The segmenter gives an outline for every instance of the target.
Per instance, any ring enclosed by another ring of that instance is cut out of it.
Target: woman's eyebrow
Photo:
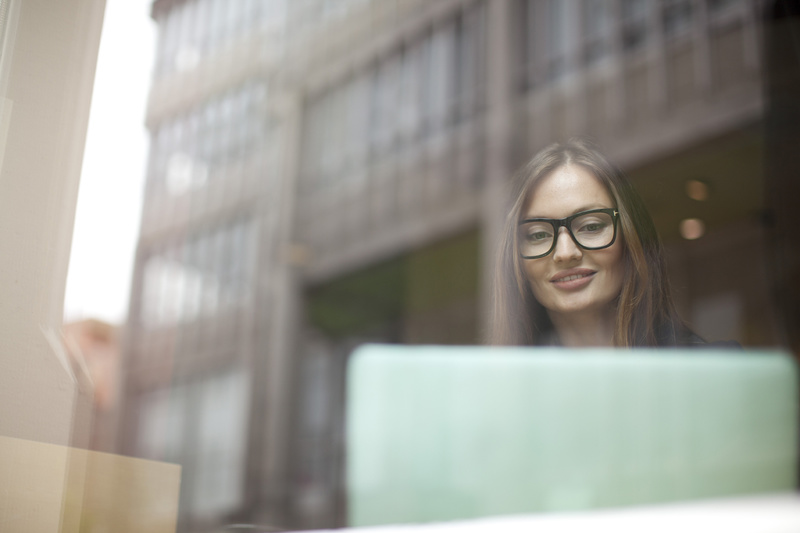
[[[614,209],[614,206],[608,206],[597,204],[590,204],[592,205],[584,206],[580,207],[574,210],[568,215],[565,217],[553,217],[533,215],[529,213],[524,215],[522,220],[535,219],[542,219],[540,218],[555,220],[560,220],[581,212],[588,211],[596,209]]]

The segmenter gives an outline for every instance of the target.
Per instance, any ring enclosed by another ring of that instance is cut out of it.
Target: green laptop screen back
[[[609,507],[794,489],[797,475],[797,383],[793,359],[775,351],[750,352],[641,350],[455,347],[366,345],[354,352],[348,370],[347,486],[349,521],[352,526],[451,520],[496,515]]]

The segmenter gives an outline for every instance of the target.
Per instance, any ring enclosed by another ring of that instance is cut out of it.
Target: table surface
[[[639,533],[645,531],[649,533],[703,533],[721,531],[728,533],[800,533],[800,493],[782,493],[763,495],[611,509],[605,509],[568,513],[554,513],[486,518],[464,521],[413,525],[379,526],[333,530],[323,530],[330,532],[352,531],[356,533],[470,533],[485,532],[518,533],[534,531],[540,533],[612,532],[617,533]]]

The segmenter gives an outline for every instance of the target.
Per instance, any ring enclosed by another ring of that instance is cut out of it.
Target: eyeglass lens
[[[614,220],[610,214],[602,212],[594,212],[581,215],[573,219],[569,225],[570,232],[577,243],[584,248],[600,248],[610,245],[614,238]],[[520,251],[525,257],[544,255],[550,251],[556,237],[556,226],[549,221],[543,220],[523,223],[520,227]]]

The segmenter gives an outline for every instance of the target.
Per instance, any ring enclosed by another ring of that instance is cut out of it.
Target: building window
[[[247,421],[249,410],[250,380],[246,372],[235,368],[210,377],[142,394],[139,400],[139,431],[137,435],[137,454],[142,457],[179,463],[184,468],[184,475],[192,482],[186,485],[188,512],[197,517],[214,517],[233,511],[243,503],[244,465],[247,435]]]
[[[637,50],[644,46],[648,37],[648,31],[650,12],[653,6],[652,0],[622,0],[622,46],[625,51],[630,52]]]
[[[537,81],[537,52],[539,48],[537,40],[539,33],[536,29],[537,12],[535,3],[531,0],[520,0],[517,5],[518,9],[519,36],[518,45],[520,60],[519,86],[521,91],[527,91],[533,88]]]
[[[155,326],[174,323],[179,315],[179,307],[182,297],[182,280],[179,263],[176,259],[165,253],[159,253],[147,259],[143,272],[144,284],[141,319],[145,326]]]
[[[548,7],[547,44],[546,50],[548,79],[554,80],[559,78],[567,71],[570,33],[568,23],[567,10],[568,4],[562,0],[549,0]]]
[[[454,92],[455,117],[456,121],[473,116],[482,98],[485,61],[485,8],[483,2],[470,7],[459,17],[456,28]]]
[[[401,88],[399,97],[398,114],[397,119],[399,136],[402,141],[412,141],[420,134],[422,123],[422,106],[421,108],[423,86],[424,50],[422,43],[414,43],[405,49],[402,58],[402,63],[400,79]]]
[[[265,25],[270,27],[275,26],[283,26],[286,20],[287,0],[256,0],[256,12],[261,13],[261,17]]]
[[[576,30],[577,15],[570,10],[576,4],[559,0],[551,0],[544,2],[537,2],[533,0],[523,0],[519,5],[520,20],[523,24],[520,39],[522,67],[519,80],[522,90],[530,90],[539,84],[556,80],[562,77],[570,67],[573,44],[578,34]]]
[[[353,79],[347,86],[346,92],[347,98],[347,111],[345,115],[347,121],[348,143],[347,152],[352,159],[352,167],[358,168],[366,165],[367,153],[367,141],[369,134],[369,107],[365,104],[368,100],[368,81],[363,74]]]
[[[743,0],[708,0],[708,9],[711,15],[715,15],[731,10],[735,6],[740,6],[743,2]]]
[[[209,316],[244,302],[248,293],[247,288],[252,285],[255,257],[256,240],[254,223],[246,218],[225,225],[208,232],[199,234],[183,243],[167,247],[151,255],[144,264],[141,321],[147,327],[163,327],[191,321],[203,316]]]
[[[485,7],[481,1],[406,47],[395,50],[343,83],[329,87],[308,100],[303,120],[303,151],[301,171],[304,192],[313,195],[321,187],[359,181],[368,157],[379,159],[405,145],[418,142],[422,133],[435,134],[462,118],[473,114],[483,100],[485,63]]]
[[[425,123],[425,134],[437,134],[448,122],[448,116],[454,92],[455,58],[455,25],[451,22],[439,27],[424,40],[424,61],[421,96],[422,100],[421,106]]]
[[[255,151],[266,142],[271,127],[261,112],[266,91],[266,83],[253,81],[215,98],[196,108],[187,116],[178,116],[158,126],[152,135],[153,184],[161,186],[169,195],[178,196],[203,186],[209,180],[231,176],[247,157],[252,157]],[[267,162],[272,166],[278,165],[276,146],[269,146]]]
[[[321,177],[325,185],[330,186],[336,184],[342,155],[340,149],[342,137],[340,117],[342,116],[341,109],[342,101],[339,90],[335,89],[328,92],[322,100],[323,104],[322,111],[322,129],[323,137],[321,147]]]
[[[689,33],[692,26],[694,13],[693,11],[692,0],[665,0],[662,5],[662,21],[665,37],[672,38]]]
[[[191,488],[191,506],[196,516],[217,516],[234,510],[242,503],[244,484],[244,462],[246,449],[249,390],[249,379],[244,371],[231,371],[193,384],[199,401],[196,406],[197,434],[191,445],[195,447],[196,462],[191,465],[195,473],[195,481]]]
[[[184,72],[194,69],[199,64],[200,58],[200,54],[195,42],[197,25],[195,20],[196,16],[198,1],[186,2],[182,5],[176,8],[180,13],[180,29],[174,56],[172,60],[171,71]]]
[[[177,5],[159,18],[159,40],[155,73],[157,78],[177,72],[187,72],[196,68],[207,56],[212,55],[235,40],[244,38],[257,30],[274,32],[285,27],[286,17],[286,0],[239,0],[235,2],[224,0],[190,0]],[[282,32],[278,31],[278,37],[282,36]]]
[[[306,100],[305,110],[302,119],[302,124],[303,140],[302,145],[303,155],[300,160],[300,172],[301,186],[304,192],[314,189],[312,185],[318,170],[319,139],[320,133],[318,128],[319,116],[319,98]]]
[[[138,426],[136,435],[137,441],[136,447],[138,456],[147,459],[174,462],[179,460],[181,454],[180,450],[185,440],[185,411],[186,405],[185,388],[175,387],[171,389],[159,389],[142,394],[139,398]]]
[[[611,20],[610,3],[605,0],[583,0],[582,7],[583,59],[586,64],[594,64],[609,53],[611,46]]]
[[[395,140],[397,121],[397,106],[399,98],[398,92],[400,77],[400,62],[399,55],[395,54],[381,62],[377,70],[374,88],[373,128],[374,134],[374,147],[379,155],[390,150]]]

